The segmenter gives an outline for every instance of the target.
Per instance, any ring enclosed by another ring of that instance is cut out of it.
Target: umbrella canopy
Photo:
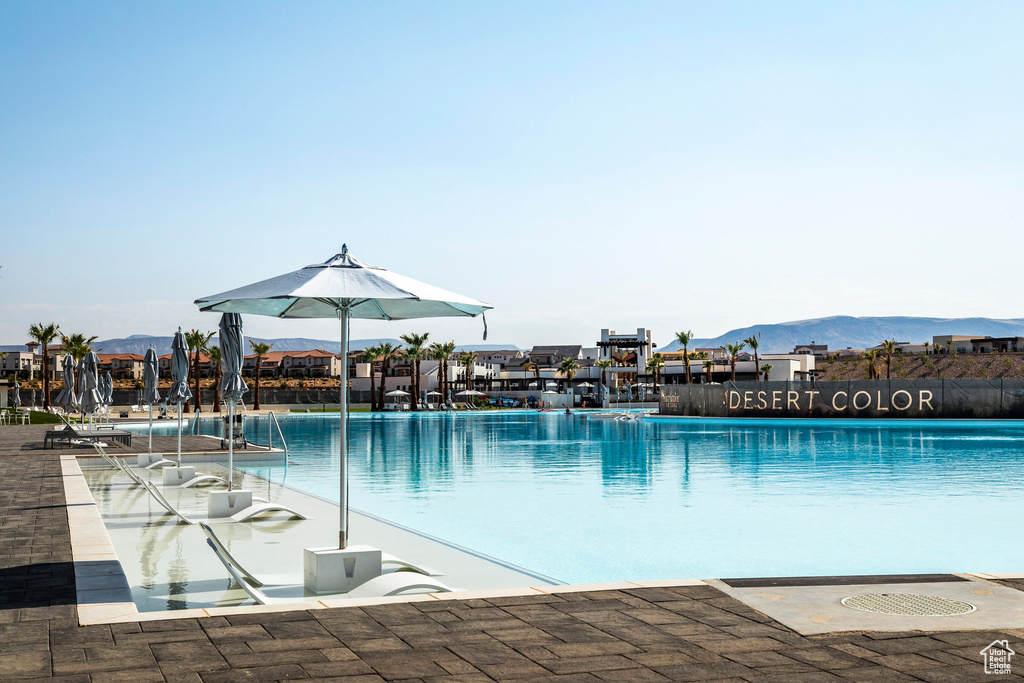
[[[19,383],[14,383],[12,391],[13,393],[12,402],[15,408],[16,409],[20,408],[21,404],[20,387]]]
[[[95,352],[89,351],[78,366],[78,386],[80,391],[79,402],[82,413],[92,413],[103,404],[103,397],[100,391],[98,368],[99,360]]]
[[[549,395],[557,395],[558,392],[549,390],[546,390],[542,392],[542,394]]]
[[[484,393],[476,390],[464,390],[457,393],[456,396],[480,396],[485,395]]]
[[[237,313],[224,313],[221,318],[219,329],[219,337],[221,352],[222,377],[220,383],[220,390],[225,399],[234,402],[240,402],[244,394],[250,390],[242,378],[241,373],[244,360],[244,344],[241,315]]]
[[[347,405],[349,319],[354,318],[388,320],[480,315],[492,307],[485,303],[364,263],[349,255],[347,246],[343,245],[342,251],[324,262],[252,284],[196,300],[196,305],[203,311],[267,315],[279,318],[338,318],[341,330],[342,373],[339,399],[340,461],[340,519],[339,548],[344,549],[348,544]]]
[[[440,396],[444,395],[439,392],[435,391],[434,391],[427,392],[426,396]]]
[[[402,390],[397,389],[386,393],[385,396],[390,397],[396,397],[411,396],[411,394]]]
[[[103,404],[107,406],[113,405],[112,404],[113,380],[110,372],[108,370],[102,378],[102,384]]]
[[[577,385],[578,387],[585,388],[591,388],[595,385],[589,382],[582,382]]]
[[[188,386],[188,368],[189,362],[186,342],[180,327],[172,340],[171,366],[172,384],[168,392],[167,398],[168,402],[183,403],[192,398],[192,394]]]
[[[321,263],[242,287],[195,300],[201,311],[249,313],[284,318],[336,318],[343,309],[349,318],[395,320],[457,316],[476,316],[491,308],[488,304],[405,277],[382,268],[365,264],[348,254],[347,247],[343,246],[342,252]]]
[[[530,382],[528,385],[528,387],[532,388],[536,388],[537,386],[537,382]]]
[[[143,402],[152,406],[154,404],[160,401],[160,395],[157,386],[159,374],[157,355],[153,347],[150,347],[145,354],[143,365],[143,377],[144,389]]]
[[[65,412],[73,412],[77,410],[79,406],[75,389],[75,382],[76,364],[73,358],[69,355],[65,355],[63,362],[63,387],[57,396],[54,401],[55,404],[64,408]]]

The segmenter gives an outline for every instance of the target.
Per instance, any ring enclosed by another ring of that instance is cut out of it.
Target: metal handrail
[[[272,438],[272,433],[270,429],[271,421],[276,428],[287,458],[289,455],[289,449],[286,441],[284,437],[277,418],[273,411],[268,411],[268,447],[273,449]]]

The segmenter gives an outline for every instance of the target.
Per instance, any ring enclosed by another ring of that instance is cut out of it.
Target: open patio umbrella
[[[219,339],[221,351],[221,366],[222,374],[219,388],[223,398],[228,402],[229,422],[228,436],[229,442],[229,459],[228,472],[229,490],[233,489],[234,410],[236,403],[241,402],[244,394],[248,392],[248,387],[242,378],[241,373],[244,360],[244,344],[241,315],[237,313],[224,313],[219,324]]]
[[[172,384],[168,392],[167,401],[177,403],[178,411],[177,467],[181,465],[182,404],[191,398],[192,394],[188,386],[188,366],[189,362],[186,342],[180,326],[172,341],[171,366]]]
[[[69,355],[65,355],[63,362],[63,385],[61,390],[54,401],[55,404],[62,407],[67,415],[78,409],[77,395],[75,391],[75,384],[76,364],[73,358]]]
[[[103,398],[100,392],[98,368],[99,360],[95,352],[90,350],[78,365],[78,381],[80,410],[83,414],[89,414],[91,420],[98,407],[102,406]]]
[[[144,357],[143,366],[143,401],[149,405],[149,453],[152,453],[152,429],[153,405],[160,401],[160,395],[157,387],[159,375],[158,360],[154,347],[150,346]]]
[[[248,313],[283,318],[335,318],[339,320],[342,361],[342,379],[340,383],[340,515],[339,548],[344,550],[348,543],[349,527],[347,404],[349,322],[351,318],[391,320],[460,316],[476,317],[492,307],[488,304],[364,263],[349,255],[347,246],[343,245],[341,252],[324,262],[236,289],[195,300],[201,311]]]

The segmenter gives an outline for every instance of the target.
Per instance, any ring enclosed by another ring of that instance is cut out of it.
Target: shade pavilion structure
[[[493,306],[360,261],[348,253],[347,245],[343,245],[342,251],[323,262],[235,289],[197,299],[195,303],[201,311],[264,315],[285,319],[335,318],[339,321],[342,376],[340,387],[340,496],[339,549],[345,549],[348,544],[349,529],[347,397],[349,323],[352,318],[379,320],[400,320],[439,317],[477,317]]]

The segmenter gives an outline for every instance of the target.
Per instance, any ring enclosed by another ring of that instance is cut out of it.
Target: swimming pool
[[[894,573],[1022,571],[1024,545],[1011,541],[1024,518],[1024,422],[861,421],[652,419],[639,422],[613,422],[555,413],[487,412],[467,414],[356,414],[351,417],[350,478],[351,506],[570,583],[651,579]],[[338,500],[337,413],[285,416],[279,421],[291,449],[291,464],[246,466],[246,471],[328,499]],[[266,442],[265,421],[258,436],[249,423],[250,437]],[[200,431],[215,433],[212,420]]]

